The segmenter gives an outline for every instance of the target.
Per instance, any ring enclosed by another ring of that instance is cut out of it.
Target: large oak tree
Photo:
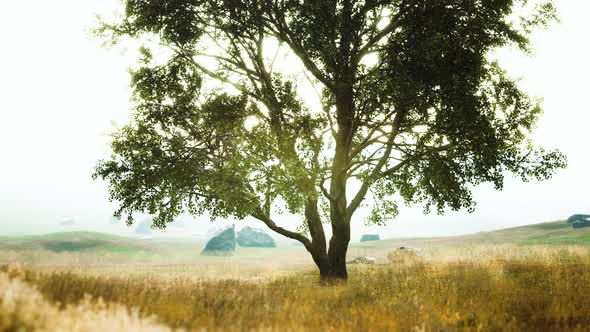
[[[426,211],[473,209],[472,187],[488,181],[501,190],[505,176],[513,172],[524,180],[549,178],[557,168],[565,167],[565,158],[558,152],[535,148],[528,137],[541,112],[539,102],[527,96],[490,56],[496,49],[508,46],[529,52],[529,33],[555,19],[555,9],[550,2],[532,6],[524,0],[124,0],[125,12],[118,22],[102,24],[98,31],[116,42],[132,45],[134,40],[144,42],[137,68],[131,70],[134,108],[132,122],[114,134],[112,157],[99,163],[94,176],[109,180],[111,199],[120,203],[116,216],[126,215],[130,224],[135,212],[153,213],[156,226],[163,227],[181,213],[208,214],[214,217],[256,218],[277,233],[301,242],[313,257],[322,278],[347,278],[346,255],[349,242],[351,220],[364,201],[374,209],[367,222],[381,224],[396,217],[398,203],[423,204]],[[276,224],[277,205],[304,219],[297,232]],[[300,65],[307,82],[282,72],[280,62],[295,58],[287,66]],[[303,86],[316,88],[318,96],[305,95]],[[331,237],[328,243],[323,224],[331,226]],[[312,98],[320,99],[321,103],[309,103]]]

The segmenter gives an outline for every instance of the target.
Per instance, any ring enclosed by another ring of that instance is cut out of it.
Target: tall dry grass
[[[456,257],[450,249],[445,256],[437,257],[437,251],[427,251],[420,257],[407,260],[400,264],[350,268],[351,278],[346,286],[320,287],[315,272],[301,273],[263,281],[172,279],[153,276],[125,276],[111,277],[83,275],[65,272],[42,273],[26,270],[11,280],[35,286],[47,302],[56,307],[55,303],[66,305],[64,312],[87,304],[87,295],[124,306],[132,313],[137,309],[134,323],[146,316],[154,315],[168,327],[199,331],[203,330],[236,331],[248,330],[285,331],[309,330],[316,331],[443,331],[466,330],[501,331],[590,330],[590,250],[582,247],[568,247],[558,248],[501,246],[464,248],[456,251]],[[30,311],[20,311],[22,325],[35,318],[36,312],[31,306]]]
[[[102,299],[94,300],[87,294],[73,304],[67,304],[63,306],[49,301],[36,289],[22,280],[26,273],[19,268],[5,268],[6,272],[0,273],[0,331],[37,331],[41,332],[98,331],[111,331],[116,332],[135,331],[139,332],[160,331],[171,331],[168,327],[157,322],[155,317],[141,317],[137,310],[130,309],[120,304],[105,303]]]

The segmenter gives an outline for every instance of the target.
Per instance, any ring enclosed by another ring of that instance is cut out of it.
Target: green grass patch
[[[115,235],[103,233],[96,232],[80,231],[70,232],[53,233],[45,235],[29,237],[29,239],[77,239],[100,240],[111,240],[109,241],[118,240],[128,240],[127,238]]]
[[[86,240],[84,241],[77,241],[73,242],[67,241],[48,241],[41,244],[43,248],[55,252],[78,251],[93,249],[104,246],[109,244],[103,241],[93,240]]]
[[[571,224],[569,224],[564,222],[560,222],[558,223],[546,223],[534,225],[527,226],[528,228],[542,230],[555,230],[566,229],[570,229],[572,228]]]
[[[142,248],[121,244],[116,244],[104,241],[96,240],[86,240],[82,241],[74,241],[70,242],[66,241],[58,241],[44,242],[41,247],[54,252],[66,252],[89,251],[98,251],[122,253],[130,253],[140,251],[142,250]]]
[[[130,253],[149,250],[149,247],[140,240],[108,234],[93,232],[65,232],[63,233],[55,233],[38,236],[32,236],[10,237],[0,238],[0,250],[46,250],[57,253],[68,252],[101,252]]]
[[[522,242],[522,244],[529,245],[581,245],[590,246],[590,232],[586,231],[576,231],[578,232],[571,231],[573,232],[561,233],[551,233],[532,237]]]

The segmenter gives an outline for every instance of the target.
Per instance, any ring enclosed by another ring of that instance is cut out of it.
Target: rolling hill
[[[459,236],[431,238],[422,238],[388,239],[372,242],[366,242],[359,244],[355,244],[355,247],[394,247],[400,245],[405,245],[418,247],[431,246],[478,245],[499,245],[503,244],[524,245],[579,245],[590,246],[590,228],[573,229],[571,225],[564,221],[552,222],[523,226],[487,232]]]
[[[10,237],[0,237],[0,250],[46,250],[54,252],[83,252],[87,251],[100,252],[129,252],[149,250],[149,247],[142,241],[135,239],[102,233],[94,232],[65,232],[36,236]]]
[[[26,237],[0,237],[0,265],[16,262],[48,271],[76,271],[93,275],[150,274],[172,277],[180,276],[210,278],[259,278],[315,268],[311,258],[303,246],[295,246],[289,242],[279,242],[278,248],[247,248],[237,247],[235,255],[227,257],[207,256],[199,255],[205,244],[201,239],[190,240],[156,239],[149,241],[94,232],[70,232]],[[388,254],[396,248],[403,246],[423,249],[424,255],[430,259],[460,259],[478,252],[515,252],[515,247],[566,245],[583,245],[590,249],[590,228],[574,229],[564,221],[539,224],[455,237],[400,239],[388,239],[372,242],[352,243],[348,251],[348,260],[361,256],[374,257],[379,265],[388,262]]]
[[[524,226],[460,236],[431,238],[412,238],[386,239],[378,241],[351,244],[351,249],[379,249],[394,248],[399,246],[422,247],[446,247],[450,246],[510,244],[515,245],[584,245],[590,246],[590,228],[573,229],[571,225],[563,221],[558,221]],[[0,250],[48,250],[54,252],[118,252],[123,253],[156,251],[161,252],[172,252],[191,251],[196,253],[204,243],[200,241],[189,241],[159,240],[149,241],[95,232],[67,232],[37,236],[15,237],[0,237]],[[281,246],[277,250],[283,252],[291,250],[303,251],[302,248]]]

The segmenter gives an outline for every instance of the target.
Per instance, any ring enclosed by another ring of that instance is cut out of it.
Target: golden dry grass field
[[[5,239],[0,242],[0,331],[236,331],[253,330],[276,331],[443,331],[467,330],[496,331],[590,331],[590,248],[584,240],[590,240],[590,231],[574,232],[557,222],[457,238],[435,239],[389,240],[353,245],[349,255],[372,255],[378,259],[374,266],[356,265],[350,267],[350,281],[345,285],[321,287],[311,261],[300,247],[285,246],[275,249],[240,249],[235,257],[200,257],[182,243],[152,243],[139,250],[110,251],[106,250],[54,251],[38,248],[21,239],[17,249]],[[399,244],[423,249],[420,255],[387,255]]]

